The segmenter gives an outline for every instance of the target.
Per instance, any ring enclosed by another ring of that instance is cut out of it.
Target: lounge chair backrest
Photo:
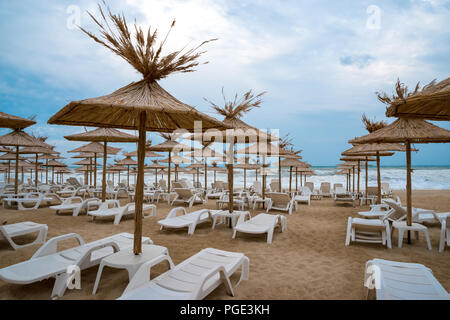
[[[272,192],[278,192],[280,191],[278,187],[278,181],[271,180],[273,181],[270,184],[270,188]]]
[[[335,190],[335,194],[347,194],[347,191],[342,187],[337,187]]]
[[[389,192],[390,188],[390,187],[389,183],[385,182],[382,182],[381,185],[381,189],[384,191]]]
[[[254,181],[253,183],[254,191],[258,194],[262,194],[262,185],[260,181]]]
[[[304,186],[300,187],[299,188],[300,193],[301,191],[301,195],[308,195],[312,194],[312,192],[308,187]]]
[[[343,184],[339,183],[337,183],[333,185],[333,190],[335,191],[337,187],[342,187],[343,189]]]
[[[172,190],[175,192],[176,192],[180,200],[181,199],[188,199],[192,197],[194,195],[190,189],[186,188],[176,188]]]
[[[165,180],[164,179],[160,179],[162,180],[159,180],[159,187],[163,190],[167,190],[167,185]]]
[[[311,190],[312,193],[314,190],[314,183],[312,182],[306,182],[305,185],[307,187]]]
[[[329,182],[322,182],[320,187],[320,191],[323,193],[330,193],[331,189],[331,186]]]
[[[188,188],[184,185],[186,184],[181,183],[181,181],[172,181],[172,187],[175,189],[184,188]]]
[[[268,193],[267,196],[272,200],[272,204],[275,206],[282,205],[280,206],[284,206],[286,205],[290,202],[290,198],[288,194],[284,193]]]
[[[373,195],[377,196],[378,194],[378,189],[375,185],[375,187],[371,186],[372,187],[368,187],[367,190],[367,194],[369,195]]]
[[[389,205],[392,209],[394,209],[391,213],[385,216],[385,219],[390,219],[388,220],[395,221],[402,220],[406,217],[407,213],[406,210],[405,210],[394,201],[386,200],[384,202]]]

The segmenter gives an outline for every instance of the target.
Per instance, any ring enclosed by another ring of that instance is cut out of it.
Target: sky
[[[180,100],[222,121],[222,116],[214,113],[204,98],[220,104],[222,87],[228,98],[252,89],[256,92],[266,91],[261,108],[253,110],[242,119],[257,128],[279,129],[281,136],[290,133],[296,149],[301,149],[304,160],[316,166],[334,165],[339,162],[340,153],[351,147],[346,141],[366,133],[361,121],[362,114],[391,123],[395,118],[385,118],[385,105],[378,101],[375,92],[384,91],[391,95],[398,78],[412,89],[418,81],[423,85],[435,79],[440,81],[450,76],[450,0],[414,0],[406,1],[370,0],[313,1],[283,0],[124,0],[107,2],[113,12],[123,12],[130,22],[136,21],[140,26],[157,28],[162,38],[175,18],[177,23],[170,35],[166,49],[173,50],[196,45],[207,39],[219,38],[203,47],[207,51],[199,60],[210,63],[199,65],[193,73],[175,74],[159,82],[165,89]],[[95,33],[97,29],[88,16],[87,11],[98,17],[97,1],[77,0],[0,1],[0,32],[2,39],[0,54],[0,111],[24,117],[36,115],[37,124],[25,131],[45,137],[64,155],[83,143],[66,141],[62,136],[85,131],[82,127],[47,125],[47,120],[70,101],[105,95],[142,77],[123,60],[90,39],[78,29],[77,25]],[[415,145],[420,151],[413,154],[413,165],[450,165],[450,146],[446,144]],[[383,165],[405,165],[405,155],[400,153],[382,160]],[[126,150],[136,150],[136,144],[116,144]],[[155,144],[162,140],[156,134],[148,134]],[[433,122],[449,130],[450,122]],[[0,129],[1,134],[7,133],[7,129]]]

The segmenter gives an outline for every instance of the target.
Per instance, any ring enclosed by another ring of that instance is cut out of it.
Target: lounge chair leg
[[[403,229],[399,229],[398,232],[398,247],[401,248],[402,248],[403,238],[404,234],[404,230]]]
[[[427,243],[428,249],[431,250],[432,250],[431,242],[430,241],[429,234],[427,230],[424,230],[425,235]]]

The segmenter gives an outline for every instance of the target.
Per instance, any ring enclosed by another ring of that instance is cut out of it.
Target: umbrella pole
[[[54,184],[54,168],[56,167],[52,166],[52,184]]]
[[[353,176],[351,177],[353,177],[352,184],[353,185],[352,190],[353,194],[355,191],[355,166],[352,167],[353,173],[352,171]]]
[[[199,184],[199,174],[200,172],[198,167],[196,168],[197,170],[197,188]]]
[[[127,165],[127,186],[129,189],[129,185],[130,171],[130,165]]]
[[[48,184],[48,157],[46,160],[46,184]]]
[[[97,174],[97,153],[94,153],[94,188],[96,188]],[[105,167],[103,167],[103,171],[105,171]],[[106,140],[105,143],[106,145]],[[104,181],[103,182],[104,184]]]
[[[155,188],[157,188],[157,168],[155,168]]]
[[[138,158],[137,181],[135,191],[135,213],[134,250],[134,254],[137,255],[142,252],[142,221],[143,201],[144,179],[145,152],[146,142],[146,120],[147,115],[146,112],[140,112],[139,127],[138,154]],[[169,169],[170,167],[170,160],[169,162]],[[170,158],[170,152],[169,155]],[[170,178],[169,181],[170,184]]]
[[[357,184],[357,190],[358,196],[359,198],[360,186],[360,160],[358,160],[358,168],[357,173],[358,171]]]
[[[290,171],[289,175],[290,173],[289,180],[289,193],[293,192],[292,191],[291,189],[292,185],[292,167],[290,167]],[[280,191],[281,193],[281,188]]]
[[[377,196],[377,204],[381,204],[381,184],[380,167],[380,155],[378,150],[376,154],[377,166],[377,189],[378,187]]]
[[[234,176],[233,175],[234,171],[233,167],[234,157],[234,139],[233,139],[230,144],[228,158],[229,163],[227,164],[228,172],[228,177],[229,197],[229,212],[233,214],[233,209],[234,203],[233,205],[234,200],[233,195],[233,185],[234,181],[233,180]]]
[[[303,186],[303,174],[304,173],[300,172],[300,186]]]
[[[366,155],[366,160],[365,165],[366,163],[365,170],[365,190],[366,206],[368,202],[367,196],[368,198],[368,158]]]
[[[205,177],[204,179],[205,183],[204,188],[206,193],[207,189],[207,157],[205,157],[204,162],[205,160],[205,164],[204,168],[205,172],[204,173]]]
[[[18,192],[18,185],[19,167],[19,146],[16,146],[16,152],[15,169],[15,186],[14,191],[15,189],[15,194],[19,193]]]
[[[246,187],[246,170],[244,167],[244,190],[248,189]]]
[[[38,180],[38,155],[36,152],[35,157],[36,162],[35,165],[35,185],[37,188]]]
[[[407,173],[407,184],[406,188],[407,208],[407,225],[410,226],[412,225],[412,196],[411,175],[411,145],[409,141],[407,141],[406,144],[406,151]],[[408,231],[408,244],[412,243],[411,242],[410,231]]]
[[[282,192],[281,183],[281,158],[282,157],[278,156],[278,176],[279,180],[278,184],[279,192]]]
[[[103,161],[102,180],[102,202],[105,202],[106,200],[106,170],[107,152],[107,143],[106,141],[104,142]]]
[[[92,185],[92,158],[90,158],[89,171],[89,185]]]
[[[8,160],[8,169],[7,180],[7,184],[9,184],[11,177],[11,160]]]
[[[295,181],[296,191],[298,191],[298,169],[296,166],[295,177]]]
[[[171,184],[170,178],[171,174],[171,151],[169,151],[169,155],[168,170],[168,190],[169,196],[168,194],[169,200],[170,201]]]
[[[216,170],[214,170],[214,184],[216,184]]]

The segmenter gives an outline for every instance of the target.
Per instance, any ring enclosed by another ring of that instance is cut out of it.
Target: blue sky
[[[173,18],[178,20],[169,40],[168,49],[177,49],[189,42],[193,45],[210,38],[220,38],[205,48],[208,52],[201,58],[210,63],[198,67],[195,73],[173,75],[160,84],[180,100],[214,116],[204,98],[221,103],[221,87],[230,96],[236,92],[243,93],[251,88],[257,91],[267,91],[261,108],[251,112],[243,120],[256,127],[280,129],[281,135],[290,133],[297,148],[303,150],[304,159],[314,165],[332,165],[338,162],[340,153],[350,147],[346,140],[366,134],[360,120],[362,113],[383,121],[385,108],[376,98],[375,91],[383,90],[391,94],[397,77],[413,88],[418,80],[424,85],[435,78],[441,80],[450,76],[450,0],[374,1],[342,1],[188,0],[128,0],[108,2],[114,12],[123,11],[131,22],[135,17],[139,24],[158,28],[163,35]],[[3,45],[0,51],[0,110],[20,116],[37,115],[38,124],[27,130],[49,137],[48,141],[63,153],[81,144],[63,140],[64,135],[81,132],[84,128],[46,125],[47,119],[70,101],[107,94],[133,81],[141,79],[139,75],[125,62],[91,40],[79,30],[71,28],[72,15],[79,9],[80,24],[89,30],[96,31],[85,10],[97,14],[96,1],[32,1],[0,1],[0,30]],[[413,165],[450,165],[450,148],[448,144],[417,145],[420,152],[413,155]],[[404,165],[404,154],[382,160],[385,165]],[[117,144],[128,150],[134,150],[137,146]],[[440,126],[450,129],[449,122],[439,122]],[[155,143],[160,140],[155,134],[150,134]]]

